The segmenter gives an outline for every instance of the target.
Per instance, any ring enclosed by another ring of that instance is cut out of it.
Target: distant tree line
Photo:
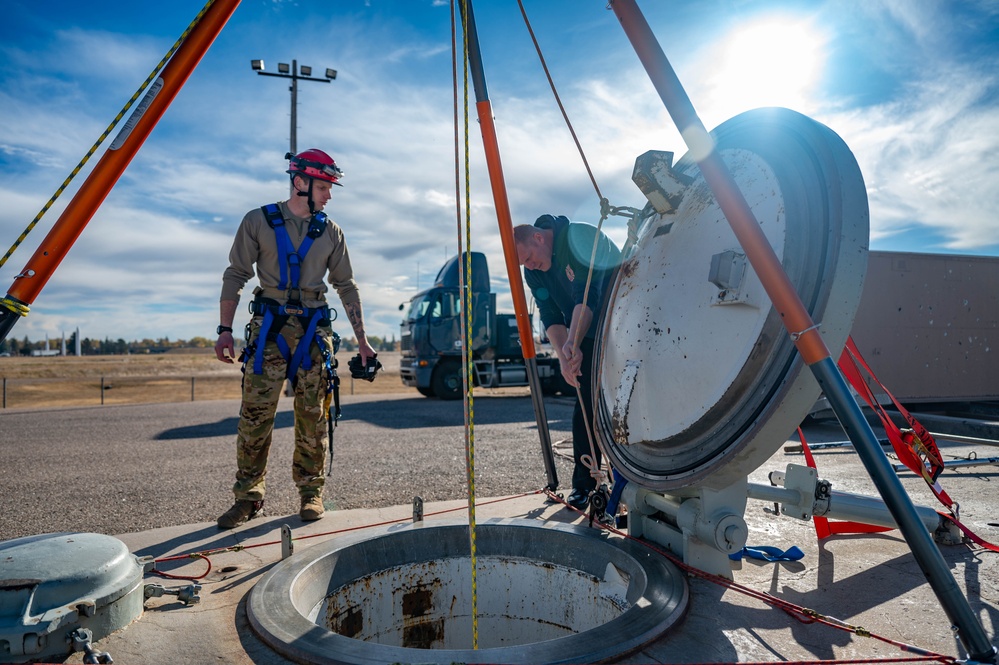
[[[82,355],[116,355],[164,353],[173,349],[213,349],[216,340],[198,336],[187,340],[163,338],[127,341],[121,338],[114,340],[108,337],[102,340],[83,337],[80,344]],[[26,336],[20,340],[11,338],[0,343],[0,354],[31,356],[33,351],[43,351],[46,347],[46,340],[32,341]],[[376,352],[399,350],[394,334],[391,339],[369,336],[368,341]],[[340,348],[344,351],[356,351],[357,347],[356,339],[352,337],[342,339]],[[70,355],[75,354],[76,332],[66,339],[66,352]],[[62,343],[61,338],[56,340],[48,339],[49,350],[60,350]],[[237,348],[241,347],[245,342],[237,338],[236,343]]]
[[[376,352],[387,351],[399,351],[399,344],[396,340],[394,334],[390,339],[371,335],[373,336],[368,336],[368,342]],[[357,344],[355,336],[348,338],[342,338],[340,349],[346,351],[357,351]]]

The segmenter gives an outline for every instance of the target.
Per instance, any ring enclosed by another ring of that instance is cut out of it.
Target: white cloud
[[[996,77],[957,66],[932,78],[907,86],[905,99],[864,109],[830,114],[824,121],[842,135],[856,155],[868,186],[873,239],[879,240],[918,228],[941,237],[941,244],[924,250],[969,251],[994,251],[999,245],[999,191],[994,184],[999,180],[999,131],[999,109],[987,101],[995,95]]]
[[[386,12],[384,3],[303,22],[315,4],[277,2],[261,16],[257,7],[243,6],[188,82],[15,333],[35,338],[83,323],[84,335],[132,338],[209,335],[216,325],[218,291],[235,227],[248,209],[287,196],[283,157],[289,138],[289,98],[286,82],[255,75],[246,60],[262,56],[270,65],[293,56],[315,68],[337,68],[333,84],[302,83],[299,91],[298,146],[327,148],[348,174],[327,210],[345,230],[372,334],[398,335],[398,304],[429,283],[446,257],[457,251],[451,73],[446,3],[423,3],[436,33],[407,22],[408,11]],[[713,94],[711,53],[719,48],[702,23],[685,29],[663,21],[661,38],[698,113],[709,129],[757,103],[797,104],[841,135],[856,154],[869,189],[874,240],[905,236],[912,230],[937,236],[937,251],[999,251],[996,79],[991,70],[974,69],[952,56],[955,28],[932,3],[850,3],[885,39],[865,43],[881,68],[907,71],[901,97],[850,110],[839,99],[747,100]],[[0,46],[1,64],[40,63],[23,78],[0,78],[0,155],[1,239],[13,240],[82,156],[171,42],[161,37],[67,27],[51,34],[52,46],[32,51],[29,44]],[[635,157],[649,149],[672,150],[678,159],[686,150],[656,93],[609,11],[579,10],[579,24],[565,25],[564,16],[534,16],[556,83],[602,193],[612,205],[642,207],[645,200],[630,179]],[[505,179],[514,223],[530,222],[547,211],[596,224],[600,203],[539,68],[513,67],[529,59],[518,50],[528,42],[523,32],[506,34],[494,45],[485,23],[491,8],[478,10],[487,61]],[[511,310],[491,190],[474,105],[470,109],[469,148],[473,248],[487,253],[502,309]],[[0,274],[9,279],[21,268],[89,171],[89,166]],[[925,68],[889,55],[901,47],[935,56]],[[625,220],[606,220],[606,232],[622,244]],[[294,16],[295,51],[282,46]],[[831,3],[822,11],[846,15],[842,5]],[[380,12],[377,25],[365,22],[370,12]],[[338,331],[349,337],[349,326],[342,320]]]

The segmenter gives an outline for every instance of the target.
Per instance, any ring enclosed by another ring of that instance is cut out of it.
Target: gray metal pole
[[[291,94],[289,145],[291,154],[297,154],[297,90],[298,80],[303,80],[330,83],[336,76],[336,70],[326,69],[326,78],[311,77],[311,68],[306,66],[302,67],[307,73],[299,76],[299,69],[297,65],[297,59],[293,59],[289,73],[280,71],[287,64],[279,63],[277,73],[263,71],[263,61],[253,60],[251,64],[258,75],[271,76],[290,79],[289,90]],[[295,193],[294,187],[290,185],[290,192],[293,197]]]
[[[535,412],[542,452],[542,457],[548,483],[547,488],[553,492],[558,488],[558,479],[551,439],[546,416],[546,411],[543,399],[543,392],[538,371],[536,356],[525,360],[533,407]]]
[[[848,389],[846,382],[820,337],[814,335],[807,345],[795,343],[816,378],[895,520],[946,614],[957,628],[959,637],[972,659],[982,662],[996,663],[996,651],[931,538],[923,527],[909,498],[886,458],[874,433]],[[710,148],[697,161],[708,183],[774,304],[790,306],[787,313],[796,317],[803,313],[806,320],[810,318],[766,240],[727,168],[714,150]],[[707,134],[680,82],[651,29],[634,0],[611,0],[610,4],[660,96],[682,135],[700,137]],[[785,317],[785,327],[796,323]],[[770,272],[761,273],[761,267]]]
[[[292,72],[290,89],[291,93],[290,136],[290,151],[293,155],[297,154],[297,87],[298,75],[297,60],[292,59]]]
[[[813,373],[882,497],[945,612],[958,629],[958,635],[973,661],[995,663],[996,652],[977,617],[956,582],[942,555],[922,523],[909,497],[884,453],[871,427],[851,393],[845,379],[834,361],[830,357],[811,366]]]

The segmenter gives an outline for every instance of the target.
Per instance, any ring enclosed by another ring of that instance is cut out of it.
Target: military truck
[[[463,314],[460,287],[460,276],[465,260],[463,254],[454,256],[442,266],[431,287],[418,293],[407,303],[399,305],[404,314],[400,327],[401,350],[400,375],[404,384],[416,388],[422,395],[447,400],[461,398],[463,391],[461,318]],[[471,251],[472,342],[471,347],[474,385],[488,388],[526,386],[528,381],[515,315],[497,313],[496,294],[491,291],[487,259],[483,253]],[[557,358],[552,354],[537,354],[537,366],[543,392],[550,395],[570,390],[561,377]]]

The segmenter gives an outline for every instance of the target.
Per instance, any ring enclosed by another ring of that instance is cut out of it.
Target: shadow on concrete
[[[462,401],[445,401],[418,397],[384,401],[360,402],[344,405],[342,421],[359,420],[381,427],[398,430],[452,426],[464,427],[464,409]],[[537,426],[531,399],[526,396],[489,396],[475,398],[473,404],[475,425],[522,423]],[[572,403],[566,400],[556,401],[552,400],[545,403],[549,423],[564,420],[571,411]]]
[[[419,397],[399,399],[356,402],[342,405],[341,424],[355,420],[395,430],[449,426],[464,427],[464,410],[462,401],[444,401]],[[523,422],[536,429],[536,420],[530,398],[525,396],[488,396],[475,398],[473,404],[476,425],[505,424]],[[229,417],[213,422],[193,423],[164,430],[156,435],[154,440],[185,440],[218,437],[232,437],[236,435],[239,417]],[[563,422],[570,423],[573,402],[569,400],[547,400],[546,415],[551,427]],[[290,402],[283,402],[278,408],[275,418],[275,430],[294,427],[294,415]]]
[[[216,437],[234,437],[237,432],[239,417],[229,417],[215,422],[190,424],[165,430],[155,436],[155,440],[174,440],[197,439]],[[279,410],[275,417],[275,429],[289,428],[294,426],[294,416],[291,410]]]

